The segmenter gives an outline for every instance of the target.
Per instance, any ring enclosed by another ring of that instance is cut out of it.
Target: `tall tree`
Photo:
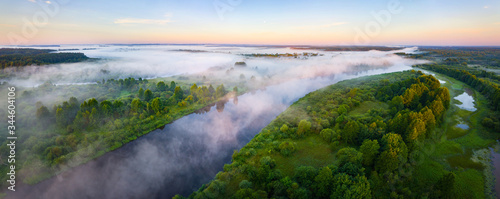
[[[156,86],[158,91],[162,92],[165,91],[166,91],[166,86],[165,82],[161,81],[159,82],[158,82]]]
[[[148,102],[153,98],[153,94],[151,90],[147,89],[144,93],[144,99],[147,103]]]
[[[175,86],[174,97],[177,101],[182,101],[180,100],[184,99],[184,93],[181,87],[179,86],[177,86],[176,88]]]
[[[360,147],[360,151],[363,155],[363,162],[362,160],[363,165],[367,166],[371,166],[376,158],[379,152],[380,146],[377,140],[369,140],[367,139],[366,141],[365,139]]]
[[[143,98],[144,100],[144,91],[142,87],[141,87],[138,92],[138,98],[142,100]]]

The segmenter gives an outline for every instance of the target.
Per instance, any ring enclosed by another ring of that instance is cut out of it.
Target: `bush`
[[[250,181],[246,180],[242,180],[239,184],[239,188],[242,189],[252,188],[252,183]]]
[[[286,156],[290,156],[292,153],[296,151],[296,148],[295,143],[290,143],[292,142],[284,141],[286,142],[282,142],[279,146],[279,149],[281,154],[286,157]]]
[[[330,142],[332,142],[334,138],[333,135],[335,133],[332,129],[326,128],[328,129],[323,129],[320,133],[320,135],[323,139],[324,140],[329,143]]]
[[[311,122],[309,122],[306,120],[301,120],[299,123],[297,133],[298,136],[300,137],[304,135],[310,131],[311,126]]]

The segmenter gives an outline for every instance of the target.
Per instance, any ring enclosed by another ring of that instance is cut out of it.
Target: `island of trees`
[[[90,59],[82,53],[51,53],[57,50],[40,49],[18,48],[2,48],[0,51],[0,70],[9,67],[19,67],[31,65],[41,65],[61,63],[68,63],[79,62],[84,61]]]

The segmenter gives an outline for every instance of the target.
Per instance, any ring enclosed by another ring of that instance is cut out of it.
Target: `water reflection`
[[[492,163],[494,168],[493,173],[495,177],[496,181],[495,186],[495,190],[498,196],[500,193],[500,145],[497,141],[497,144],[493,147],[495,148],[490,148],[491,153],[492,157]]]
[[[464,130],[468,130],[469,128],[470,127],[466,124],[458,124],[455,126]]]
[[[463,104],[459,105],[456,105],[460,108],[466,110],[471,111],[473,112],[477,110],[474,106],[474,99],[469,93],[465,92],[464,93],[460,95],[455,97],[454,99],[458,100]]]

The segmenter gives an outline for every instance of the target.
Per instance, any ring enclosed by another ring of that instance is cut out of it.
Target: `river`
[[[223,165],[230,162],[233,151],[241,148],[247,143],[263,128],[295,101],[306,94],[315,90],[342,80],[363,76],[412,69],[408,66],[400,65],[381,69],[369,70],[354,74],[338,74],[320,78],[292,80],[257,91],[239,96],[237,100],[230,100],[226,103],[220,103],[184,117],[164,126],[164,128],[155,130],[125,145],[94,160],[32,186],[26,185],[20,187],[13,193],[8,193],[7,198],[170,198],[176,194],[187,196],[205,183],[209,182],[219,171],[223,170]]]

